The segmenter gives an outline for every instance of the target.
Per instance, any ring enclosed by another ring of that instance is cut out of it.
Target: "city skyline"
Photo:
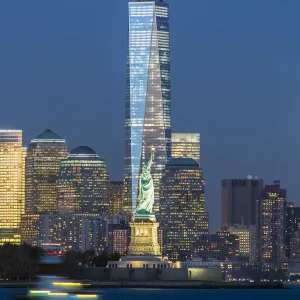
[[[207,206],[211,216],[212,232],[220,225],[220,208],[221,186],[221,178],[245,177],[249,174],[263,178],[266,183],[277,177],[288,190],[288,200],[298,205],[296,174],[298,167],[297,159],[299,143],[295,138],[297,98],[296,82],[298,78],[294,51],[299,45],[298,40],[286,33],[297,27],[298,21],[294,13],[299,7],[299,3],[272,6],[267,25],[264,20],[264,13],[271,1],[262,2],[261,12],[254,12],[259,1],[253,1],[248,10],[262,28],[260,34],[255,31],[249,18],[244,21],[246,7],[242,4],[226,6],[219,1],[217,10],[213,4],[192,2],[202,12],[191,11],[171,0],[172,62],[174,107],[173,112],[174,132],[201,132],[201,163],[207,183]],[[92,1],[83,12],[79,1],[75,1],[66,22],[62,17],[66,7],[59,13],[51,3],[41,4],[35,8],[44,19],[37,14],[30,18],[32,13],[21,4],[19,10],[13,13],[14,4],[1,3],[1,11],[11,16],[15,14],[20,17],[20,23],[15,24],[8,33],[0,32],[4,42],[3,68],[0,72],[0,97],[5,100],[1,116],[0,128],[22,128],[27,142],[45,128],[50,128],[64,136],[72,148],[79,144],[88,144],[106,160],[112,179],[122,179],[123,165],[123,133],[124,113],[127,24],[127,1],[119,4],[119,10],[112,11],[117,2],[100,4],[109,13],[101,20],[96,18],[101,11],[99,5]],[[23,26],[28,29],[40,24],[40,28],[25,34],[32,45],[26,44],[21,48],[15,40],[20,38]],[[107,27],[108,33],[100,38],[95,27],[103,27],[109,18],[117,17],[117,27]],[[273,113],[281,108],[283,118],[270,122],[266,120],[264,110]],[[109,59],[115,71],[109,71],[103,60],[97,57],[101,54],[107,58],[108,51],[113,59]],[[191,33],[181,33],[181,25],[190,26],[189,18],[196,22],[195,28],[190,28]],[[114,121],[110,123],[105,114],[117,105],[122,107],[114,111]],[[276,26],[275,19],[289,11],[289,19]],[[90,22],[79,22],[81,13],[85,15],[93,9]],[[81,112],[91,114],[81,122],[75,122],[71,116],[80,120]],[[238,81],[237,77],[245,68],[251,73]],[[114,46],[107,51],[101,41],[106,40]],[[285,46],[277,44],[277,32],[285,42]],[[232,68],[231,79],[225,79],[229,64]],[[53,26],[53,14],[57,14],[58,24]],[[52,43],[53,54],[48,53],[48,43]],[[71,105],[76,100],[80,109],[74,109]],[[31,22],[21,25],[23,18],[31,19]],[[266,104],[263,108],[255,109],[263,100]],[[86,43],[90,33],[95,42]],[[111,106],[103,102],[107,99],[115,103]],[[111,41],[110,34],[117,35],[116,41]],[[260,43],[266,33],[275,33],[270,35]],[[184,49],[183,43],[189,43],[189,49]],[[202,43],[193,41],[194,34]],[[285,141],[280,145],[274,144],[277,140]],[[11,22],[3,15],[2,22]],[[290,104],[291,109],[281,104],[286,102]],[[227,33],[226,40],[221,37],[223,32]],[[196,56],[198,50],[205,58]],[[91,60],[96,60],[96,71]],[[269,60],[270,48],[274,54]],[[97,102],[96,109],[89,108]],[[74,44],[82,45],[77,50]],[[222,49],[217,49],[216,45],[222,45]],[[266,71],[261,75],[257,75],[262,70]],[[202,20],[197,20],[196,16],[201,16]],[[239,84],[238,92],[233,92]],[[44,38],[39,34],[45,31]],[[226,12],[222,17],[222,8]],[[226,25],[221,29],[222,21]],[[249,42],[254,42],[252,49]],[[116,85],[109,84],[116,80]],[[55,78],[60,71],[62,75]],[[229,113],[231,122],[227,121]],[[118,138],[114,140],[107,135]],[[60,64],[55,63],[57,57]],[[223,62],[225,57],[229,63]],[[288,116],[287,122],[282,120]],[[195,34],[199,27],[200,33]],[[255,49],[261,50],[256,54]]]

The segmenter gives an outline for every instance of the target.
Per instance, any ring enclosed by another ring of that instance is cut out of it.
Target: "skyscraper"
[[[291,246],[293,237],[298,228],[296,218],[295,219],[294,204],[290,202],[288,203],[286,203],[285,212],[285,256],[288,258],[292,257],[291,256]]]
[[[117,181],[112,181],[110,182],[109,193],[109,215],[112,216],[120,214],[123,212],[123,182]]]
[[[222,181],[222,225],[226,227],[237,224],[241,224],[243,219],[245,225],[255,225],[256,219],[256,202],[259,198],[263,187],[263,179],[254,179],[250,176],[246,177],[248,178],[226,179]]]
[[[155,195],[154,212],[158,211],[159,203],[159,188],[162,171],[168,159],[171,155],[171,114],[170,57],[169,16],[169,5],[163,0],[155,0],[149,1],[140,0],[129,3],[129,25],[127,73],[126,109],[125,126],[125,155],[124,178],[124,210],[129,213],[134,213],[138,202],[139,178],[142,165],[150,155],[151,147],[156,147],[156,154],[152,171],[155,189]]]
[[[184,255],[191,252],[191,244],[197,241],[201,235],[208,234],[208,214],[205,210],[205,194],[204,189],[205,183],[203,178],[202,171],[199,167],[199,165],[195,160],[187,158],[179,158],[175,159],[171,159],[167,164],[162,177],[162,184],[160,193],[161,197],[160,207],[158,216],[161,228],[163,232],[163,253],[173,260],[180,259],[175,255]]]
[[[25,203],[25,210],[26,214],[55,213],[57,210],[56,183],[59,172],[60,162],[61,160],[66,158],[68,154],[68,148],[65,140],[52,131],[48,129],[29,142],[27,158],[26,159],[26,180]]]
[[[280,182],[274,181],[275,183],[265,186],[257,203],[257,224],[258,258],[264,269],[278,268],[281,259],[283,259],[285,255],[285,216],[286,194],[286,190],[280,187]]]
[[[198,133],[172,133],[172,157],[175,158],[190,158],[194,159],[200,166],[200,134]]]
[[[71,151],[67,159],[61,160],[60,165],[59,174],[56,186],[57,186],[57,193],[58,209],[59,213],[66,213],[70,212],[83,213],[92,213],[107,214],[109,206],[109,177],[106,166],[106,162],[102,159],[100,159],[94,150],[85,146],[79,146]]]
[[[21,216],[24,212],[25,189],[25,163],[26,149],[22,147],[22,130],[0,130],[0,217],[0,245],[6,242],[17,244],[20,244],[20,230]]]

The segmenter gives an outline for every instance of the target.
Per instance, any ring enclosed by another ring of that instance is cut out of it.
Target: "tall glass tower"
[[[139,0],[129,3],[129,35],[128,48],[127,71],[126,109],[125,132],[125,157],[124,180],[124,212],[134,213],[138,202],[139,178],[141,168],[150,155],[151,147],[156,147],[155,159],[151,172],[154,180],[155,192],[155,203],[153,208],[154,212],[158,212],[159,202],[159,189],[162,172],[168,159],[171,155],[171,109],[170,76],[170,47],[169,24],[169,5],[163,0],[154,0],[150,1]]]
[[[26,148],[22,147],[22,130],[0,130],[0,217],[0,246],[5,243],[20,244],[20,235],[21,215],[24,214],[25,182],[25,164]]]

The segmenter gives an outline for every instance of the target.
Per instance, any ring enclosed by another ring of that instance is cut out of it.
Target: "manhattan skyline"
[[[220,226],[221,194],[221,179],[244,177],[250,174],[264,179],[266,184],[279,178],[288,191],[288,201],[299,205],[297,179],[299,166],[298,115],[300,93],[298,89],[300,61],[298,57],[300,42],[297,33],[300,23],[297,15],[300,5],[297,1],[254,1],[242,3],[235,1],[226,3],[220,0],[215,2],[191,0],[186,7],[179,1],[169,0],[171,17],[172,111],[173,132],[199,132],[201,136],[201,164],[207,184],[207,209],[210,213],[211,232]],[[111,179],[122,179],[124,150],[124,117],[125,111],[128,2],[118,0],[107,2],[91,1],[87,3],[77,0],[59,4],[48,1],[41,3],[34,1],[29,4],[15,1],[0,4],[0,33],[2,48],[0,52],[0,97],[2,105],[0,116],[0,129],[23,129],[24,147],[39,133],[49,128],[67,140],[71,148],[81,145],[87,145],[93,148],[101,158],[106,159]]]

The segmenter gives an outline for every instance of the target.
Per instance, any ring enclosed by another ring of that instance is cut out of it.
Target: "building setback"
[[[152,146],[156,148],[156,152],[152,172],[154,182],[155,194],[154,213],[159,210],[159,189],[162,172],[168,159],[171,155],[171,119],[170,52],[169,15],[169,5],[163,0],[135,1],[129,3],[129,26],[127,72],[126,106],[125,127],[125,151],[124,174],[124,212],[129,213],[135,213],[138,200],[139,178],[142,166],[149,158]]]
[[[57,183],[58,212],[63,213],[74,212],[81,213],[108,214],[109,202],[109,177],[106,166],[105,160],[100,159],[93,149],[85,146],[79,146],[71,151],[67,159],[61,161]]]
[[[256,221],[256,203],[259,198],[263,188],[263,179],[252,179],[251,175],[246,178],[242,179],[226,179],[222,180],[222,226],[226,227],[231,226],[237,224],[241,224],[243,219],[245,225],[255,225]]]
[[[200,166],[200,134],[198,133],[172,133],[172,157],[175,158],[190,158],[194,159]]]
[[[20,244],[20,231],[21,215],[24,214],[25,186],[25,164],[26,148],[22,147],[22,130],[0,130],[0,217],[0,246],[7,242],[15,244]]]
[[[163,233],[163,254],[168,256],[170,260],[177,260],[182,256],[188,255],[191,251],[191,244],[197,240],[202,235],[208,234],[208,214],[205,210],[205,193],[204,189],[205,183],[199,164],[195,160],[187,158],[178,158],[169,160],[163,173],[162,180],[160,206],[158,217],[160,224],[160,228]]]

